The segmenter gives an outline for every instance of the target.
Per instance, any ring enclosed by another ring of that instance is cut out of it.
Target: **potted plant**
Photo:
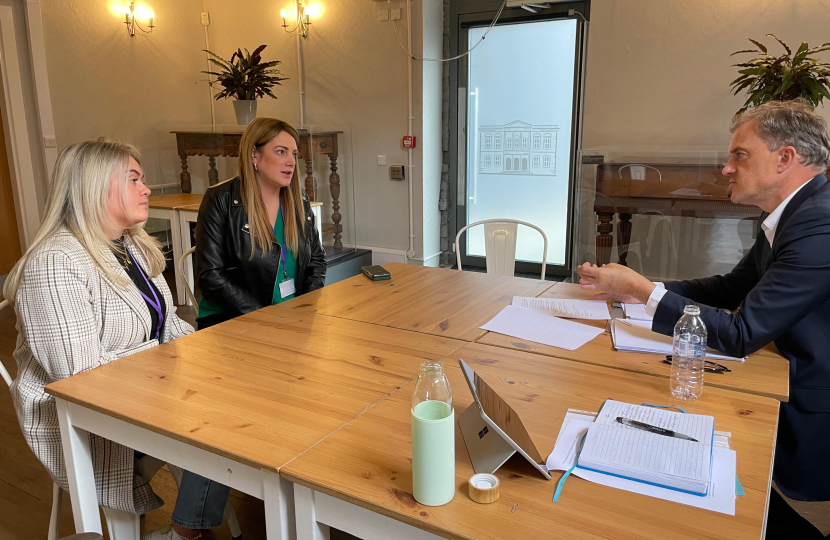
[[[230,60],[226,60],[208,50],[203,51],[211,55],[210,61],[218,67],[218,71],[205,71],[201,72],[216,77],[216,82],[224,88],[214,96],[216,100],[224,98],[234,98],[234,108],[238,124],[246,125],[256,117],[256,99],[267,95],[277,100],[271,89],[276,85],[280,85],[282,81],[287,80],[276,67],[281,61],[262,62],[261,53],[267,46],[262,44],[251,53],[246,49],[239,49],[231,56]]]
[[[742,68],[738,72],[742,75],[730,83],[734,96],[744,90],[748,98],[740,112],[751,106],[755,107],[769,101],[776,100],[786,101],[801,98],[811,103],[815,108],[825,97],[830,99],[830,68],[830,64],[820,62],[811,56],[817,53],[830,50],[830,42],[816,47],[810,48],[807,42],[803,42],[795,53],[782,41],[772,34],[767,34],[782,45],[786,53],[780,56],[773,56],[768,53],[766,47],[758,41],[748,38],[757,48],[738,51],[729,56],[745,53],[760,53],[760,56],[734,66]]]

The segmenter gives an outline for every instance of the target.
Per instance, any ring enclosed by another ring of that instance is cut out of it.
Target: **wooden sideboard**
[[[332,223],[323,225],[322,235],[333,235],[334,250],[342,249],[342,231],[340,207],[340,177],[337,171],[338,145],[338,136],[342,131],[334,131],[300,135],[299,156],[306,164],[305,190],[312,201],[318,201],[317,182],[313,175],[313,164],[311,156],[327,156],[330,164],[329,187],[332,199]],[[208,180],[211,187],[218,182],[218,172],[216,168],[216,156],[237,157],[242,134],[241,132],[187,131],[172,131],[176,136],[178,154],[181,160],[181,168],[180,179],[182,192],[191,193],[191,176],[188,170],[187,157],[192,156],[207,156],[209,164]]]
[[[758,220],[761,212],[759,207],[733,204],[727,194],[728,178],[721,174],[722,164],[654,162],[634,158],[630,161],[599,164],[597,168],[594,210],[598,218],[596,242],[596,258],[598,266],[609,263],[613,244],[613,214],[619,214],[620,219],[617,232],[619,264],[627,265],[626,259],[631,236],[631,214],[675,216],[699,218],[738,219]],[[631,165],[646,166],[644,179],[633,179],[631,175]]]

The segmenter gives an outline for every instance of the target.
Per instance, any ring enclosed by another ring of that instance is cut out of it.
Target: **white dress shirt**
[[[810,180],[809,180],[797,188],[772,211],[761,225],[761,227],[771,247],[772,246],[774,237],[778,223],[785,208],[791,200]],[[646,304],[645,309],[646,314],[653,318],[660,301],[667,292],[662,282],[654,282],[655,288],[652,292]]]

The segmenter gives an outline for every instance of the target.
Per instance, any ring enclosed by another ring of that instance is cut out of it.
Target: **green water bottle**
[[[452,393],[441,362],[435,361],[426,361],[421,364],[412,399],[411,416],[413,495],[416,501],[426,506],[438,506],[448,503],[455,495],[455,446],[454,442],[455,426],[454,411],[452,405]]]

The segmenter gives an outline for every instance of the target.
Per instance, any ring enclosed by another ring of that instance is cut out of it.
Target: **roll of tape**
[[[485,504],[495,502],[499,497],[499,482],[498,478],[491,474],[481,473],[472,476],[469,480],[469,496],[474,502]]]

